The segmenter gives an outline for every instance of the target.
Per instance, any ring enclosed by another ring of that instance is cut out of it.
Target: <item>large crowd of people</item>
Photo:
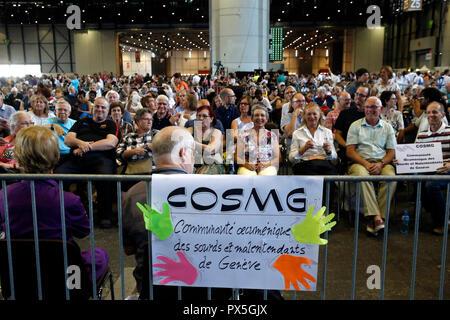
[[[193,137],[194,166],[186,171],[201,174],[278,175],[282,166],[290,167],[284,174],[301,175],[396,175],[395,144],[441,141],[445,164],[432,174],[447,174],[450,170],[448,140],[448,103],[450,95],[450,72],[394,72],[390,66],[382,66],[377,74],[362,68],[353,73],[340,74],[326,73],[306,75],[293,75],[283,71],[240,75],[232,73],[214,76],[150,75],[117,76],[105,73],[90,75],[45,75],[39,78],[31,76],[19,79],[0,79],[0,168],[4,173],[31,172],[29,163],[16,152],[16,136],[27,127],[38,126],[46,128],[57,137],[59,156],[45,172],[73,174],[149,174],[160,171],[153,156],[170,151],[172,141],[157,137],[166,127],[174,127]],[[367,232],[372,235],[378,235],[384,228],[384,209],[395,193],[396,183],[391,182],[389,200],[387,196],[387,183],[379,183],[379,191],[371,182],[362,182],[361,193]],[[114,184],[98,181],[96,185],[96,224],[102,228],[112,228],[116,222]],[[423,194],[425,209],[429,210],[433,219],[433,233],[441,236],[444,232],[444,214],[445,206],[439,183],[427,183]],[[140,184],[127,183],[123,191],[133,192]],[[125,239],[125,244],[136,245],[134,240]],[[71,182],[67,181],[64,187],[68,192]],[[134,235],[126,230],[125,235],[133,239]],[[136,252],[136,248],[125,248],[130,252]],[[156,140],[161,150],[155,151]],[[140,244],[137,251],[145,247]]]

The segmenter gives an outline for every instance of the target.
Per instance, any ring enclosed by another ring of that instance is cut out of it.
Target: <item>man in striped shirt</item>
[[[444,106],[438,102],[431,102],[426,109],[426,115],[429,125],[429,129],[426,131],[419,132],[415,143],[435,143],[440,142],[441,144],[444,163],[442,167],[438,168],[436,171],[437,174],[449,174],[450,170],[450,127],[443,122],[445,115]],[[431,213],[433,222],[433,234],[441,235],[444,233],[445,203],[441,190],[441,188],[447,184],[446,182],[432,182],[430,181],[425,183],[424,193],[422,191],[422,199],[425,209]]]

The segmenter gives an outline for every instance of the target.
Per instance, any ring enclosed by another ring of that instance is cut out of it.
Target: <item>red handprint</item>
[[[166,278],[162,279],[160,283],[164,284],[175,281],[182,281],[188,285],[192,285],[196,281],[198,274],[197,270],[187,259],[183,253],[179,251],[177,255],[181,261],[177,262],[175,261],[163,256],[159,256],[156,258],[166,263],[164,264],[153,264],[154,267],[165,269],[164,271],[160,271],[154,274],[154,276],[166,276]]]
[[[316,279],[302,269],[301,266],[303,264],[312,264],[308,258],[300,257],[289,255],[281,255],[274,264],[274,268],[278,270],[283,276],[285,281],[285,290],[290,290],[290,284],[292,283],[296,291],[300,290],[298,283],[298,281],[308,290],[311,288],[309,284],[305,279],[307,279],[313,282],[316,282]]]

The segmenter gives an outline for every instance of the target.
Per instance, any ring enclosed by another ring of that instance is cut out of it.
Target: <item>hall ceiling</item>
[[[29,25],[40,24],[65,24],[68,17],[67,8],[74,3],[81,8],[81,29],[119,29],[119,41],[124,50],[150,50],[160,55],[173,50],[209,50],[209,0],[180,0],[174,1],[158,0],[144,1],[122,0],[118,1],[57,0],[53,1],[0,1],[0,23]],[[365,13],[369,5],[379,5],[381,12],[383,25],[407,14],[402,11],[403,0],[270,0],[270,23],[272,27],[276,26],[283,27],[284,37],[283,47],[306,51],[318,44],[325,45],[330,39],[336,39],[345,27],[354,26],[365,26],[370,13]],[[437,4],[440,0],[423,0],[424,6]],[[305,42],[309,36],[309,42]]]

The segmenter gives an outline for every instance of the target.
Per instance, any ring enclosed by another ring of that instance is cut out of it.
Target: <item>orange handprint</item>
[[[294,286],[295,290],[299,291],[300,289],[298,284],[298,280],[308,291],[311,288],[309,284],[305,279],[307,279],[313,282],[316,282],[316,279],[302,269],[301,266],[303,264],[312,264],[308,258],[300,257],[289,255],[281,255],[274,264],[274,268],[278,270],[283,276],[285,281],[285,290],[290,290],[290,283]]]

